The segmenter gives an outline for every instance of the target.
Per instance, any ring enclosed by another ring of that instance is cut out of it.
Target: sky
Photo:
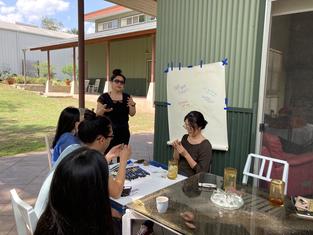
[[[41,18],[46,16],[50,18],[53,18],[60,22],[64,25],[64,31],[73,28],[77,28],[77,0],[0,0],[0,20],[4,21],[13,22],[18,22],[35,25],[40,27],[41,23]],[[98,10],[113,5],[112,3],[101,0],[85,0],[85,13]],[[85,22],[85,33],[94,33],[94,23]]]

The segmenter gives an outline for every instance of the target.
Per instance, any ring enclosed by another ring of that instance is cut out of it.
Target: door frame
[[[258,104],[257,117],[257,129],[259,128],[259,124],[264,123],[264,112],[266,85],[266,79],[268,59],[269,44],[271,35],[272,21],[272,17],[276,16],[287,15],[306,12],[313,11],[313,4],[312,0],[266,0],[265,12],[263,32],[262,54],[261,59],[260,77],[259,92]],[[255,153],[261,153],[262,139],[262,132],[256,129]],[[273,8],[273,3],[277,5]],[[253,167],[257,167],[256,165]],[[296,3],[298,4],[291,4]]]

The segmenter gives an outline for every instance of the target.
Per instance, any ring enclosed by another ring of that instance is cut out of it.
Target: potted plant
[[[15,78],[12,76],[11,76],[6,79],[6,83],[9,85],[11,85],[15,83]]]
[[[70,86],[71,82],[71,80],[69,79],[65,79],[65,84],[68,86]]]
[[[15,77],[18,75],[10,73],[10,72],[9,68],[8,70],[5,70],[1,71],[1,72],[0,76],[2,80],[4,80],[7,84],[11,85],[15,83]]]

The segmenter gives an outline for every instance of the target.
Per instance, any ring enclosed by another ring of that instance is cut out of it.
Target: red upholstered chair
[[[287,161],[289,164],[289,169],[288,182],[287,195],[292,196],[296,196],[300,195],[304,196],[309,195],[313,195],[313,152],[309,152],[300,154],[287,153],[283,151],[282,145],[279,137],[268,133],[263,133],[263,143],[261,155],[270,156],[268,157],[276,158]],[[272,168],[271,178],[275,178],[280,179],[282,175],[282,166],[277,165]]]

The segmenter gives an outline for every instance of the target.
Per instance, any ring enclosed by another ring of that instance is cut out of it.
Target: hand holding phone
[[[132,188],[131,186],[124,186],[121,196],[122,197],[124,197],[129,196]]]

